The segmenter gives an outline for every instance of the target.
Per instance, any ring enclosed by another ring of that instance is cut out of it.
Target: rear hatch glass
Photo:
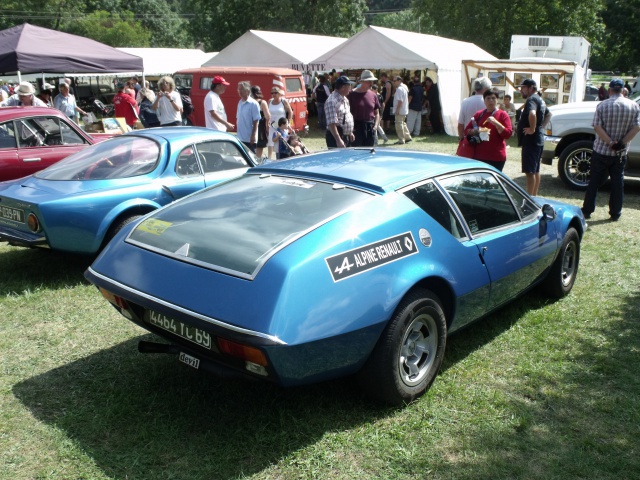
[[[371,194],[342,185],[281,176],[263,175],[246,175],[191,196],[160,211],[139,224],[131,233],[126,241],[184,261],[227,272],[246,278],[252,278],[263,263],[279,250],[308,231],[361,202],[371,198]]]

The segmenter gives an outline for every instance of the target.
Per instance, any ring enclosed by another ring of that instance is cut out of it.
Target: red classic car
[[[59,111],[53,108],[37,107],[2,107],[0,111],[0,181],[8,180],[30,175],[49,166],[58,161],[88,146],[112,137],[112,134],[95,134],[89,135]]]

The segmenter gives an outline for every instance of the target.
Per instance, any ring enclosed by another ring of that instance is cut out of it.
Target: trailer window
[[[192,84],[193,77],[189,74],[177,74],[173,76],[176,85],[176,89],[187,89],[187,90],[191,88]],[[210,87],[205,88],[208,90]]]
[[[290,78],[285,78],[286,92],[289,93],[294,93],[303,92],[302,82],[301,81],[299,77],[292,77]]]

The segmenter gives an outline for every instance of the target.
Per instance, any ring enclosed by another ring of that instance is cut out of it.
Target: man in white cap
[[[349,103],[354,122],[354,130],[353,128],[354,140],[350,146],[374,146],[375,137],[380,119],[380,103],[377,95],[371,89],[372,85],[377,79],[370,70],[364,70],[361,75],[360,80],[360,84],[348,94]]]
[[[48,107],[53,107],[53,94],[54,86],[48,83],[44,83],[41,88],[38,96],[37,94],[37,98],[41,100]]]
[[[488,77],[482,77],[475,80],[473,87],[475,94],[463,100],[461,104],[458,122],[458,131],[459,139],[462,140],[464,136],[464,129],[476,112],[485,108],[483,95],[485,91],[492,88],[492,84]]]
[[[46,107],[47,105],[35,96],[35,89],[31,83],[24,80],[15,90],[15,94],[0,103],[0,107],[15,106],[33,106]]]

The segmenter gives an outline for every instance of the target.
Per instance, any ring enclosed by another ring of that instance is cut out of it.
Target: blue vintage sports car
[[[154,213],[120,233],[87,270],[86,276],[126,318],[166,339],[170,344],[140,342],[140,351],[172,353],[189,366],[222,373],[232,372],[291,386],[357,373],[363,387],[378,399],[393,404],[408,403],[427,390],[441,367],[447,335],[482,317],[539,284],[556,299],[571,291],[578,271],[580,242],[587,225],[578,207],[528,196],[518,185],[486,164],[451,156],[382,149],[356,149],[331,151],[257,167],[236,178],[195,194]]]
[[[204,128],[173,127],[136,131],[89,147],[31,176],[12,181],[0,183],[0,239],[19,246],[42,247],[83,254],[93,254],[99,251],[124,225],[176,199],[227,179],[240,175],[256,163],[256,159],[234,136]]]

